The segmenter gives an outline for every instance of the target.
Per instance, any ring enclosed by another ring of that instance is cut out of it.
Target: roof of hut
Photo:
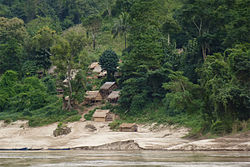
[[[90,69],[93,69],[98,65],[100,64],[98,62],[94,62],[90,65],[89,66],[88,68]]]
[[[120,94],[119,96],[120,92],[121,91],[112,91],[112,92],[108,97],[108,99],[112,99],[119,98]]]
[[[122,128],[130,128],[134,126],[138,126],[134,123],[123,123],[119,126]]]
[[[103,84],[100,89],[105,89],[106,90],[113,86],[115,83],[116,82],[107,82]]]
[[[51,66],[48,71],[48,74],[54,74],[57,67],[55,66]]]
[[[103,71],[99,73],[98,77],[103,77],[107,75],[107,71]]]
[[[86,94],[85,98],[96,98],[98,95],[99,91],[87,91]]]
[[[94,118],[105,118],[110,111],[111,110],[96,110],[94,114],[93,115]]]
[[[94,68],[93,72],[98,73],[102,72],[102,69],[100,65],[99,64]]]

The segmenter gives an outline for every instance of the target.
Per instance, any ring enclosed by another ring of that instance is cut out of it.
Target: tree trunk
[[[170,45],[170,34],[168,32],[168,45]]]
[[[110,5],[108,0],[106,0],[106,7],[108,12],[109,18],[111,15],[111,5]]]
[[[126,46],[127,40],[126,33],[124,34],[125,38],[124,36],[125,40],[125,50],[127,47]]]
[[[206,48],[205,44],[202,44],[201,47],[202,48],[202,52],[203,60],[205,61],[207,56],[206,53]]]
[[[95,50],[96,45],[95,38],[96,38],[94,33],[92,33],[93,45],[93,50]]]
[[[69,96],[67,108],[69,111],[72,109],[71,103],[72,93],[71,76],[71,67],[69,64],[68,71],[68,82],[69,92]]]

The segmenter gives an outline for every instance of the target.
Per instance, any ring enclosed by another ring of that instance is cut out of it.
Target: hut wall
[[[94,116],[94,121],[97,122],[105,122],[106,121],[105,118],[101,118],[97,117],[99,118],[95,117]]]
[[[116,98],[110,98],[107,100],[111,103],[117,103],[118,101],[118,97]]]
[[[114,120],[113,117],[114,119],[113,115],[114,114],[107,114],[106,119],[106,121],[113,121]]]
[[[120,131],[123,132],[137,132],[138,131],[137,127],[134,126],[130,128],[126,127],[120,127]]]
[[[101,95],[103,98],[107,98],[107,97],[113,90],[117,88],[117,85],[115,84],[113,85],[108,89],[101,89],[100,91]]]
[[[100,93],[99,92],[95,100],[98,101],[102,101],[102,97]]]

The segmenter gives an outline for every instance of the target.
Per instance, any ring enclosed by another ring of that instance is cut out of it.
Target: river
[[[3,167],[100,167],[133,167],[161,167],[159,166],[166,167],[250,167],[250,152],[178,152],[156,151],[91,151],[73,150],[68,151],[2,151],[0,153],[0,166]]]

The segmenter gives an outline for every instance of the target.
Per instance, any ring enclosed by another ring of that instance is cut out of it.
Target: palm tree
[[[120,15],[118,20],[115,24],[112,30],[112,33],[114,38],[118,36],[119,35],[120,35],[124,36],[125,44],[125,48],[126,50],[127,37],[127,33],[130,27],[128,22],[129,20],[129,14],[125,12],[122,12],[121,15]]]

